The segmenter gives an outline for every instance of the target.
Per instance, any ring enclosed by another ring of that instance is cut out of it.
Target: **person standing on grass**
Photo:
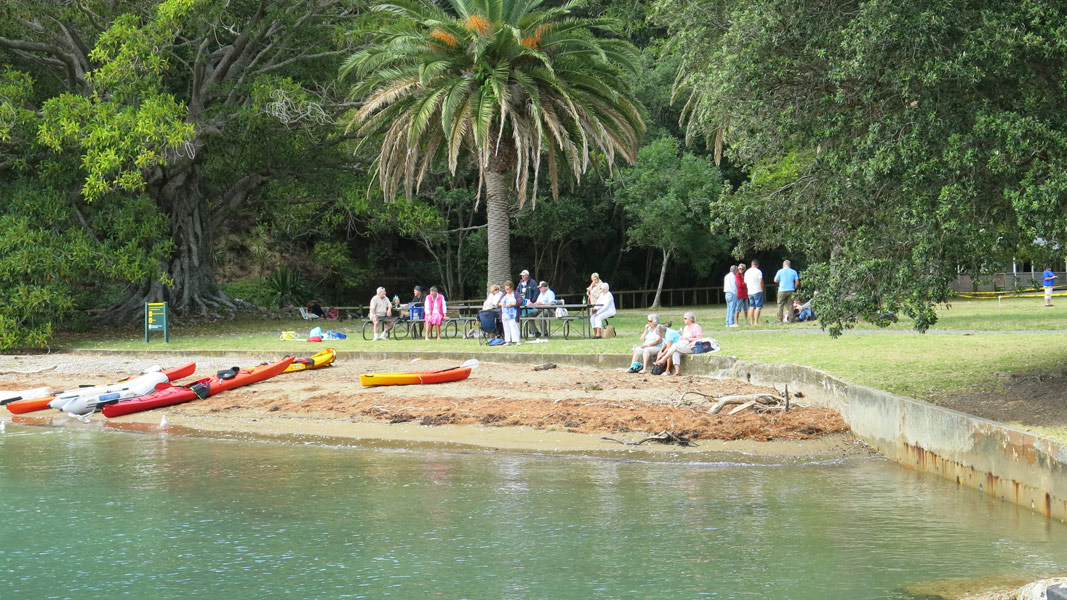
[[[505,344],[521,345],[520,337],[519,312],[522,302],[521,296],[515,288],[513,282],[509,280],[504,283],[504,292],[499,301],[499,306],[501,309],[501,319],[504,331]]]
[[[748,320],[751,325],[758,325],[761,311],[764,304],[764,284],[762,271],[759,268],[759,263],[758,259],[752,259],[750,268],[745,272],[744,279],[749,298]]]
[[[536,281],[532,279],[529,271],[524,269],[520,273],[520,281],[517,287],[521,300],[520,304],[526,306],[534,303],[539,293]]]
[[[744,277],[746,266],[743,262],[737,265],[736,277],[737,283],[737,302],[734,323],[738,323],[739,318],[743,317],[748,325],[750,324],[748,315],[749,303],[749,297]]]
[[[727,327],[737,327],[736,321],[737,303],[738,296],[737,265],[730,265],[730,271],[724,276],[724,291],[727,307],[726,319],[725,323]]]
[[[791,301],[794,294],[800,285],[799,274],[792,268],[790,260],[784,260],[782,267],[775,275],[774,282],[778,284],[777,297],[777,321],[783,323],[788,323],[792,321],[792,305]]]
[[[1045,266],[1043,274],[1044,298],[1046,307],[1052,307],[1051,300],[1053,291],[1053,287],[1058,276],[1047,266]]]
[[[392,303],[388,300],[385,287],[378,287],[376,295],[370,300],[369,309],[370,318],[373,324],[374,336],[373,341],[385,340],[395,324],[391,319]],[[379,336],[379,326],[381,325],[383,329]]]
[[[441,340],[441,330],[443,322],[446,318],[447,306],[444,296],[440,294],[436,286],[431,286],[429,294],[424,302],[425,316],[426,321],[425,340],[429,340],[432,332],[436,329],[436,339]]]

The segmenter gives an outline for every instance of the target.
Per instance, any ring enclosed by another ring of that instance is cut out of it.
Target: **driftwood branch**
[[[636,441],[626,441],[604,435],[601,439],[615,442],[626,445],[640,445],[649,441],[655,441],[667,444],[677,444],[681,446],[690,446],[697,447],[696,443],[689,439],[678,435],[672,432],[665,430],[655,435]]]
[[[709,414],[718,414],[726,405],[735,404],[744,404],[752,401],[753,404],[779,404],[785,400],[781,397],[770,394],[748,394],[744,395],[739,395],[725,396],[719,399],[708,411]]]

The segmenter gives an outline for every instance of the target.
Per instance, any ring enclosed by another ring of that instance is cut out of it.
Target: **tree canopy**
[[[355,81],[349,97],[362,103],[349,126],[380,149],[374,167],[386,199],[395,196],[401,183],[409,197],[436,160],[444,160],[454,175],[462,157],[469,157],[479,173],[478,194],[485,188],[488,214],[488,285],[514,277],[510,269],[509,196],[514,191],[521,207],[528,195],[536,199],[541,167],[544,162],[553,195],[558,197],[558,181],[563,173],[577,179],[590,167],[594,150],[610,165],[617,154],[633,163],[644,124],[623,72],[636,70],[637,52],[627,41],[593,36],[593,30],[610,31],[614,23],[604,19],[578,18],[570,13],[576,2],[545,8],[540,0],[455,0],[444,6],[425,0],[377,3],[370,9],[393,17],[359,32],[367,38],[367,46],[347,59],[341,71]]]
[[[1062,5],[1034,0],[995,4],[970,0],[921,0],[914,2],[773,0],[756,4],[735,0],[659,0],[655,17],[670,28],[670,43],[683,56],[677,91],[685,103],[690,135],[723,140],[727,156],[751,169],[748,180],[713,205],[714,222],[738,242],[737,252],[776,248],[808,258],[807,282],[820,290],[819,317],[836,333],[860,319],[902,310],[923,330],[935,320],[932,304],[945,300],[958,269],[982,268],[982,259],[1040,238],[1060,244],[1067,240],[1067,105],[1063,101],[1067,79],[1067,13]]]

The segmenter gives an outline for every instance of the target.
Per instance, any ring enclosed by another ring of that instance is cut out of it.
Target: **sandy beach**
[[[428,386],[361,387],[359,373],[442,369],[456,365],[448,361],[361,361],[340,359],[330,368],[281,375],[268,381],[193,402],[112,419],[96,413],[84,422],[51,409],[18,416],[3,411],[0,419],[15,424],[73,427],[102,427],[155,432],[165,416],[167,432],[200,435],[244,435],[264,439],[294,439],[389,444],[426,444],[541,452],[677,455],[699,460],[699,455],[729,453],[814,460],[870,455],[869,449],[853,438],[837,412],[795,398],[790,412],[707,414],[712,401],[725,395],[771,393],[776,391],[736,381],[692,376],[656,376],[564,366],[534,371],[539,366],[481,362],[466,381]],[[47,355],[0,356],[0,390],[16,390],[48,385],[57,390],[107,382],[157,365],[160,359],[126,355],[57,354]],[[249,366],[262,361],[253,355],[244,359],[182,356],[162,365],[168,367],[195,361],[199,378],[231,366]],[[695,443],[687,447],[650,441],[637,445],[625,445],[667,430]]]

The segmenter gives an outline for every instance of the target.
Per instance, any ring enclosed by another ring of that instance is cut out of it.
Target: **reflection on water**
[[[841,598],[906,598],[901,587],[925,580],[1007,573],[1038,576],[1063,571],[1067,563],[1066,527],[1029,512],[878,459],[815,465],[666,464],[493,452],[345,448],[8,426],[0,446],[0,598],[188,598],[224,595],[228,598],[556,598],[681,597],[826,599]]]

